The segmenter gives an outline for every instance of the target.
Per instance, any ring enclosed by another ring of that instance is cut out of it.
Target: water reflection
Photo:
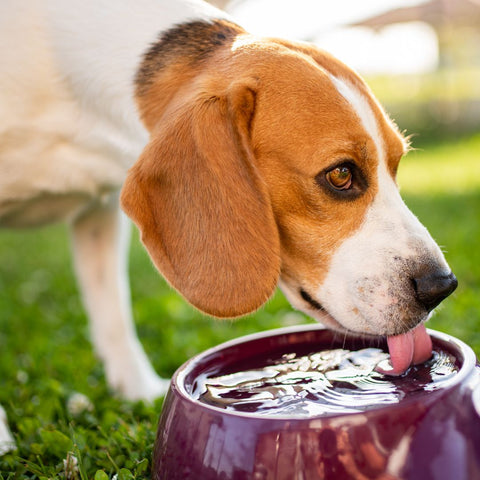
[[[294,353],[286,354],[275,360],[260,358],[254,367],[247,370],[229,372],[220,376],[204,374],[198,379],[193,396],[204,403],[228,410],[240,412],[254,412],[258,414],[297,417],[312,417],[338,413],[358,412],[400,402],[405,398],[414,396],[424,391],[432,391],[442,387],[442,383],[451,378],[458,370],[454,358],[448,352],[437,350],[428,362],[411,368],[407,373],[399,377],[390,377],[374,371],[377,366],[388,360],[388,354],[377,348],[368,348],[356,351],[341,349],[328,350],[299,357]]]

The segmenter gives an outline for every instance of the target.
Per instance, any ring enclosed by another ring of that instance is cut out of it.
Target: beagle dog
[[[74,257],[78,281],[91,324],[93,344],[104,363],[109,384],[128,398],[152,398],[165,392],[168,382],[157,377],[136,337],[132,320],[126,264],[129,228],[118,207],[119,203],[141,231],[141,238],[155,266],[186,300],[202,311],[217,317],[238,317],[262,307],[278,284],[293,306],[338,331],[388,337],[394,374],[431,355],[431,346],[424,325],[434,307],[455,289],[457,282],[434,240],[401,200],[395,179],[399,162],[409,146],[360,77],[332,56],[310,44],[251,35],[223,12],[199,0],[86,0],[79,2],[60,0],[7,0],[0,3],[0,227],[29,227],[65,219],[71,226]],[[0,441],[11,441],[6,427],[0,430]]]

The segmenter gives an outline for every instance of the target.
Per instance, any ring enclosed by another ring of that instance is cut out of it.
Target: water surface
[[[292,353],[285,354],[277,359],[261,358],[247,369],[218,376],[203,374],[196,380],[193,396],[201,402],[231,411],[248,412],[264,415],[307,417],[338,413],[356,412],[396,403],[424,392],[441,388],[443,383],[458,371],[454,357],[445,351],[435,350],[431,359],[423,364],[412,367],[404,374],[398,377],[392,377],[376,372],[374,368],[388,361],[389,355],[377,348],[366,348],[355,351],[341,349],[327,350],[303,356]]]

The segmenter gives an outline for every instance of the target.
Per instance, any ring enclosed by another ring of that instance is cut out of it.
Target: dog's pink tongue
[[[390,356],[390,361],[393,369],[388,374],[398,375],[403,373],[408,369],[412,362],[414,353],[414,343],[413,334],[411,331],[404,334],[393,336],[389,336],[387,340]]]
[[[422,363],[426,361],[431,358],[432,354],[432,341],[426,330],[425,324],[421,324],[413,330],[414,348],[413,360],[412,361],[414,365]]]
[[[404,334],[387,337],[387,341],[390,355],[391,370],[381,369],[382,373],[386,373],[390,375],[399,375],[403,373],[413,364],[418,364],[424,362],[430,358],[432,354],[432,341],[426,330],[425,326],[422,324],[414,329]]]

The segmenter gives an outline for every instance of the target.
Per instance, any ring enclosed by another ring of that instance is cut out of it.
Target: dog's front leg
[[[160,379],[154,371],[137,337],[132,318],[128,277],[128,253],[130,230],[128,219],[119,211],[117,195],[107,202],[99,203],[75,220],[72,226],[72,239],[76,272],[85,305],[90,321],[92,338],[97,352],[104,363],[108,383],[114,389],[129,399],[152,399],[165,393],[169,381]]]
[[[0,456],[16,448],[15,442],[9,429],[7,421],[7,417],[5,411],[0,404]]]

